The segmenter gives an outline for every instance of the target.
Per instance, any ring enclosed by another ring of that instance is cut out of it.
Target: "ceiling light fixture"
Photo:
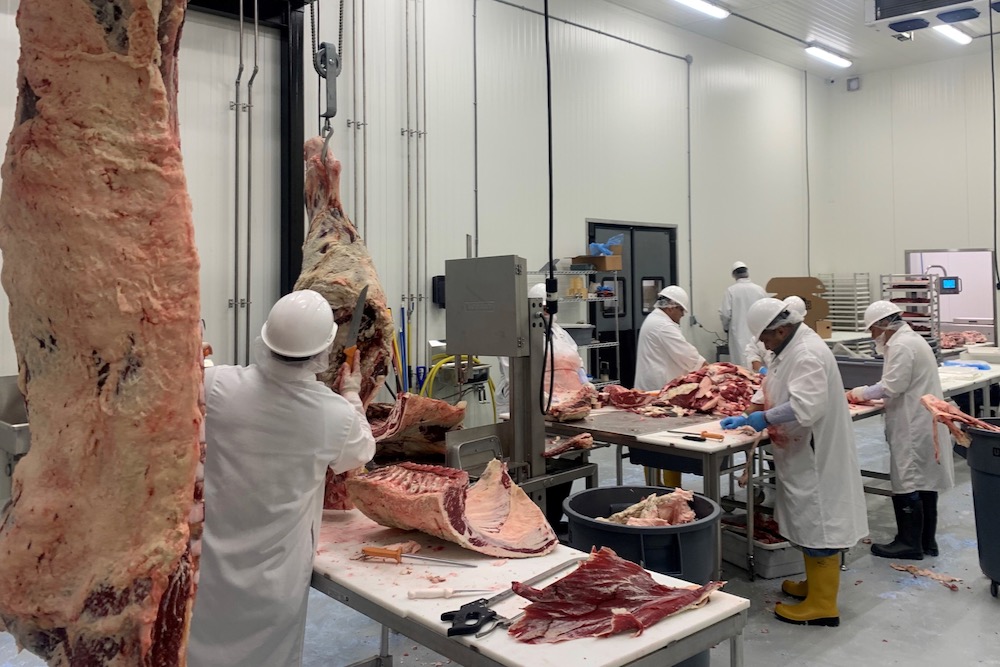
[[[810,55],[831,64],[841,68],[847,68],[852,65],[852,61],[816,45],[811,44],[806,47],[805,51]]]
[[[954,41],[959,44],[966,45],[971,43],[972,37],[960,30],[950,25],[937,25],[932,28],[942,35]]]
[[[717,5],[701,0],[674,0],[678,3],[717,19],[722,19],[730,16],[730,11]]]

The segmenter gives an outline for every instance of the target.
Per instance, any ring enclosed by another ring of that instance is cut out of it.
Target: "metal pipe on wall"
[[[235,99],[231,108],[235,111],[235,153],[234,160],[235,174],[234,203],[235,207],[234,216],[234,275],[233,298],[230,303],[233,313],[233,365],[239,365],[239,298],[240,276],[239,260],[240,244],[240,206],[241,202],[240,177],[241,158],[240,151],[241,139],[240,135],[241,91],[242,76],[244,71],[244,15],[242,2],[239,2],[239,63],[237,76],[235,82]]]
[[[246,363],[250,364],[251,328],[252,280],[252,266],[253,182],[252,178],[253,170],[253,84],[259,72],[259,19],[258,0],[254,0],[254,15],[253,19],[254,29],[254,54],[253,69],[247,84],[247,153],[246,242],[246,267],[245,330],[244,346]]]
[[[428,325],[427,318],[430,299],[423,294],[423,289],[429,289],[429,264],[428,219],[427,214],[428,208],[427,129],[427,88],[426,65],[426,0],[421,0],[422,7],[421,20],[421,47],[422,51],[421,60],[421,84],[423,88],[422,101],[423,107],[420,139],[424,142],[423,159],[423,252],[424,260],[423,265],[424,273],[419,283],[418,288],[421,307],[421,319],[423,330],[423,336],[420,340],[421,346],[421,354],[424,360],[424,366],[430,368],[430,363],[426,357],[427,353]]]
[[[367,116],[367,90],[366,59],[367,55],[366,46],[366,0],[361,1],[361,42],[362,48],[361,67],[362,81],[361,79],[362,91],[361,109],[362,117],[362,157],[363,171],[362,194],[363,201],[362,238],[367,238],[368,189],[367,184],[368,167]]]
[[[411,62],[410,55],[411,33],[411,4],[413,0],[404,0],[405,4],[404,18],[405,22],[405,102],[406,110],[405,127],[402,133],[406,143],[406,211],[404,222],[406,230],[406,251],[404,265],[405,274],[403,300],[403,307],[407,309],[407,316],[412,315],[412,308],[408,305],[412,303],[413,284],[412,273],[413,251],[413,180],[412,141],[414,133],[411,112]],[[406,317],[408,321],[412,322],[412,317]],[[403,372],[408,374],[408,370],[404,367]]]
[[[414,183],[415,191],[414,228],[415,254],[414,285],[411,289],[411,313],[415,311],[417,315],[412,318],[415,322],[414,346],[415,350],[413,367],[420,365],[420,349],[422,319],[420,313],[421,270],[422,266],[421,247],[421,214],[422,194],[421,190],[423,177],[421,164],[422,144],[421,124],[420,42],[419,18],[421,9],[419,0],[414,0],[414,24],[413,39],[414,109],[415,179]]]

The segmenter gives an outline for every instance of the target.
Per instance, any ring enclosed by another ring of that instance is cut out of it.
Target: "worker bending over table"
[[[873,385],[856,387],[848,392],[848,400],[854,404],[884,398],[885,433],[890,453],[890,477],[897,534],[889,544],[873,544],[871,550],[874,555],[886,558],[923,560],[924,555],[937,556],[939,552],[935,538],[938,492],[950,489],[954,483],[954,464],[950,447],[942,447],[939,461],[935,459],[933,429],[937,428],[937,441],[942,444],[952,442],[947,427],[933,421],[931,414],[921,406],[920,398],[927,393],[943,400],[937,361],[929,343],[903,320],[901,307],[888,301],[876,301],[867,308],[863,323],[875,341],[876,352],[885,358],[881,380]]]
[[[659,391],[676,378],[705,366],[707,362],[694,345],[685,339],[679,325],[682,319],[689,309],[689,296],[680,286],[672,285],[660,290],[653,309],[645,319],[640,330],[637,350],[634,388],[645,391]],[[676,488],[681,485],[681,473],[673,470],[662,470],[662,482],[664,486]]]
[[[840,578],[838,553],[851,547],[868,533],[866,506],[849,409],[835,357],[820,336],[802,324],[803,315],[777,299],[767,298],[755,302],[748,312],[749,329],[774,355],[766,380],[745,415],[722,420],[724,430],[750,425],[756,432],[768,428],[777,474],[776,517],[782,535],[803,552],[806,572],[805,581],[784,581],[781,591],[804,602],[796,605],[777,603],[775,617],[788,623],[839,626],[837,602]]]

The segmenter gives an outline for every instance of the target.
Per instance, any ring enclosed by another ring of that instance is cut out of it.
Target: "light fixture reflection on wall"
[[[847,68],[852,65],[852,61],[816,45],[810,43],[805,50],[808,54],[840,68]]]
[[[731,11],[717,5],[701,0],[674,0],[674,1],[705,14],[714,18],[721,19],[728,17]]]
[[[960,30],[950,25],[936,25],[932,28],[942,35],[961,45],[966,45],[971,43],[972,37]]]

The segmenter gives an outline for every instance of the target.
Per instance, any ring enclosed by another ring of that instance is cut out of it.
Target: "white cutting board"
[[[430,536],[380,527],[356,510],[348,512],[325,511],[314,570],[397,615],[419,623],[430,633],[445,635],[448,624],[439,620],[442,613],[456,609],[477,597],[411,600],[406,597],[408,589],[441,586],[455,588],[487,588],[498,592],[509,587],[512,581],[527,579],[569,559],[587,556],[583,552],[561,545],[545,556],[525,559],[499,559],[472,552]],[[500,629],[479,640],[468,636],[454,639],[509,667],[567,667],[571,665],[614,667],[624,665],[680,639],[750,608],[748,600],[716,590],[706,606],[664,619],[636,637],[625,634],[603,639],[589,638],[554,644],[531,645],[519,642]],[[350,559],[360,553],[361,545],[383,545],[411,539],[425,547],[418,554],[477,563],[478,568],[470,568],[409,564],[363,562]],[[497,605],[496,610],[502,615],[512,616],[528,603],[525,599],[514,596]],[[691,584],[661,574],[651,573],[656,582],[673,586],[686,586]],[[446,582],[433,584],[427,578],[444,577]],[[552,578],[560,578],[573,570],[569,568]]]

